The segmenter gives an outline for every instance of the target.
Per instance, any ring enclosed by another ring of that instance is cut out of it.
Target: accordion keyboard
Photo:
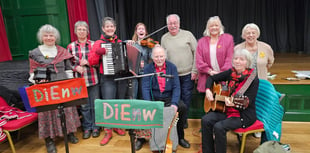
[[[112,44],[110,43],[106,43],[108,44],[101,44],[101,48],[105,48],[106,50],[106,55],[103,55],[102,58],[103,63],[104,75],[114,75],[115,73],[113,59]]]

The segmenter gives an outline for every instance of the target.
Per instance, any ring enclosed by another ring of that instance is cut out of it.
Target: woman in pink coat
[[[205,93],[206,87],[206,81],[208,77],[223,71],[227,70],[232,67],[232,58],[234,51],[234,43],[233,38],[230,34],[224,33],[224,28],[219,17],[217,16],[208,18],[210,19],[207,22],[206,28],[203,34],[204,36],[198,42],[196,53],[196,66],[198,70],[199,75],[198,80],[197,90],[202,93]]]

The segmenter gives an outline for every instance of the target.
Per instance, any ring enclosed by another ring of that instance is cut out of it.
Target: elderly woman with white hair
[[[225,82],[229,92],[229,96],[226,97],[224,101],[226,107],[225,112],[213,111],[209,112],[203,116],[201,121],[202,139],[202,149],[203,153],[214,153],[216,149],[216,153],[226,153],[227,141],[226,135],[227,131],[236,129],[241,128],[246,128],[253,124],[257,120],[256,115],[255,100],[258,89],[259,80],[254,69],[248,67],[251,65],[252,58],[251,54],[245,49],[241,49],[234,52],[232,63],[233,67],[223,72],[208,77],[206,84],[206,97],[209,101],[213,101],[214,99],[212,91],[210,90],[214,83]],[[238,107],[241,105],[236,104],[235,101],[231,101],[229,97],[240,97],[244,98],[244,102],[249,104],[242,107]]]
[[[245,25],[242,31],[242,35],[241,36],[245,41],[235,46],[235,50],[246,49],[252,54],[253,58],[253,62],[251,66],[251,68],[255,68],[257,70],[258,78],[267,80],[267,76],[268,70],[272,65],[274,62],[274,56],[272,48],[267,43],[257,40],[258,39],[260,35],[260,31],[259,27],[255,24],[254,23],[250,23]]]
[[[203,34],[204,36],[198,42],[196,53],[196,66],[198,70],[198,79],[197,90],[201,93],[205,93],[205,84],[208,77],[231,68],[231,63],[232,57],[234,50],[234,43],[233,38],[230,34],[224,33],[224,27],[221,22],[220,18],[217,16],[213,16],[215,17],[210,17],[206,24],[206,28]]]
[[[72,72],[72,68],[70,60],[73,56],[64,48],[55,43],[60,41],[60,36],[58,30],[54,27],[48,24],[41,26],[37,34],[37,37],[41,45],[34,49],[29,52],[30,72],[30,76],[29,81],[36,83],[42,83],[44,82],[61,80],[71,78],[73,77]],[[51,110],[38,113],[38,119],[39,139],[45,139],[46,148],[48,153],[56,153],[57,151],[54,140],[58,136],[63,136],[64,134],[62,130],[61,121],[59,117],[59,112],[57,109]],[[77,128],[81,125],[78,113],[76,108],[77,107],[73,106],[64,108],[64,110],[66,121],[66,125],[68,136],[68,141],[75,144],[79,141],[77,137],[75,137],[73,133],[77,131]],[[49,75],[46,79],[42,78],[39,80],[35,79],[34,72],[38,67],[47,69],[50,71]]]

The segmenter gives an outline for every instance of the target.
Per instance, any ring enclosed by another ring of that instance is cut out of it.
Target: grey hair
[[[40,44],[44,43],[43,42],[42,37],[44,32],[45,33],[50,33],[54,34],[54,35],[56,38],[56,43],[59,43],[60,41],[60,36],[59,32],[56,28],[49,24],[46,24],[40,27],[38,32],[37,33],[37,38]]]
[[[161,46],[157,45],[152,49],[151,59],[152,58],[153,60],[153,56],[154,50],[159,49],[165,50],[164,51],[165,55],[165,59],[167,59],[167,53],[166,49]]]
[[[168,21],[170,17],[175,16],[180,24],[180,19],[179,15],[175,14],[171,14],[166,17],[166,22],[168,25]]]
[[[220,16],[212,16],[214,17],[210,17],[207,22],[206,27],[203,33],[204,36],[210,36],[210,32],[208,28],[211,22],[215,21],[219,21],[220,25],[220,34],[218,35],[222,35],[224,32],[224,26],[223,26],[221,21],[219,17]]]
[[[102,20],[102,27],[104,27],[107,22],[111,22],[116,28],[116,23],[114,19],[110,17],[104,17]]]
[[[247,28],[251,28],[256,30],[258,35],[257,38],[259,38],[260,34],[260,30],[258,26],[254,23],[250,23],[248,24],[247,24],[243,27],[242,32],[241,38],[245,39],[245,35]]]
[[[234,53],[233,58],[237,57],[238,56],[244,56],[246,58],[247,62],[247,68],[249,68],[251,66],[253,58],[252,54],[246,49],[238,49],[240,50],[236,50]]]
[[[87,31],[88,34],[89,32],[89,28],[88,24],[84,21],[77,21],[74,26],[74,32],[76,33],[77,32],[77,28],[78,26],[82,26],[86,27]]]

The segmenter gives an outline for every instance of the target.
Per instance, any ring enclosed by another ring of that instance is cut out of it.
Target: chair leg
[[[240,153],[244,153],[246,140],[247,134],[248,133],[243,133],[241,143],[240,149]]]
[[[5,132],[6,135],[10,145],[12,152],[12,153],[16,153],[14,144],[12,140],[12,138],[9,132],[10,131],[4,130],[2,131]]]

